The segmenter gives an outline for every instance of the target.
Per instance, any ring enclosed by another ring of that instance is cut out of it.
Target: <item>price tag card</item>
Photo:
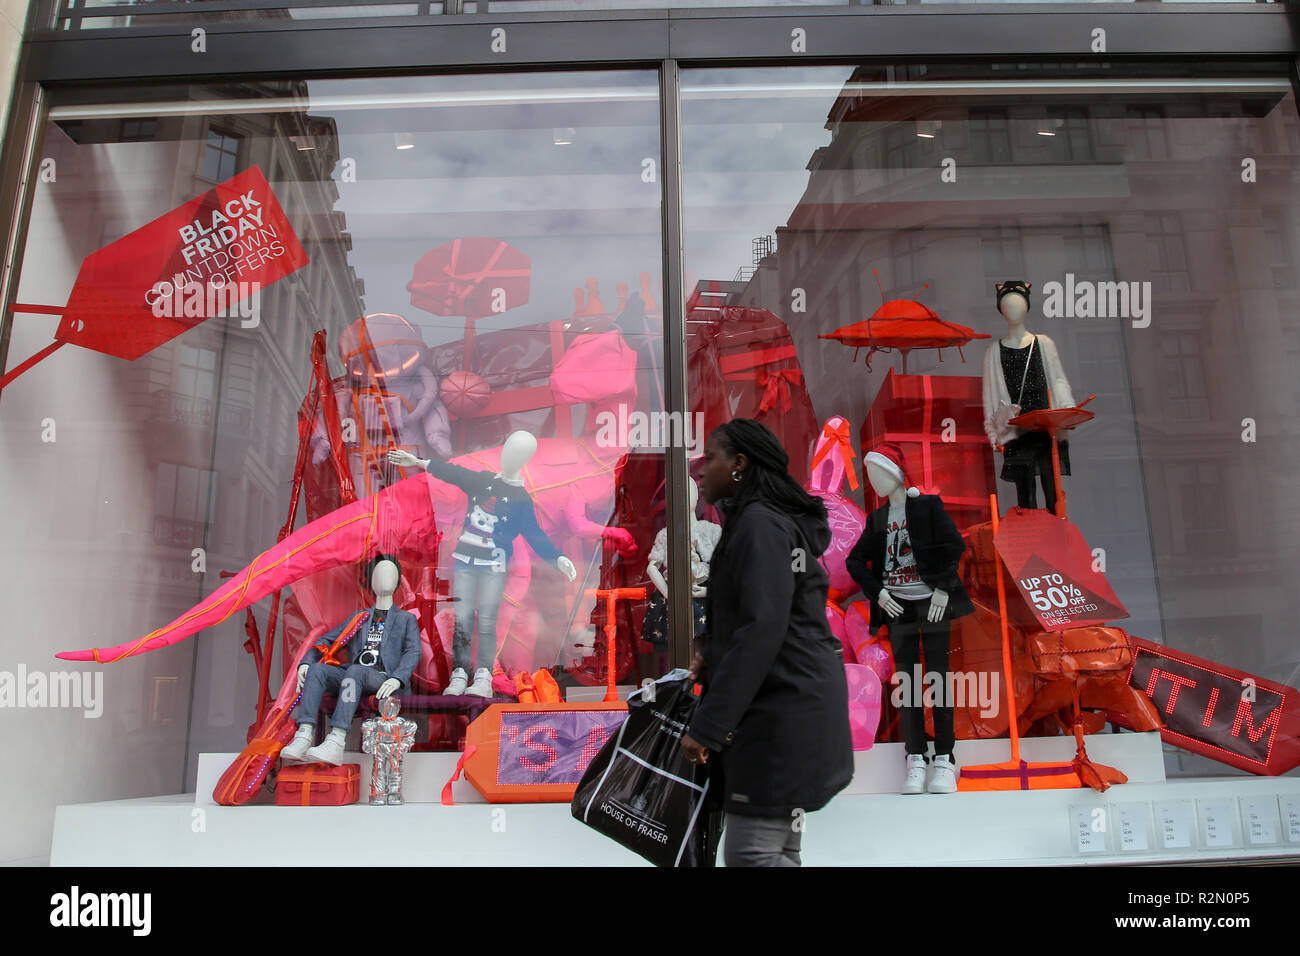
[[[1201,831],[1204,843],[1207,848],[1222,848],[1236,846],[1234,830],[1235,802],[1230,800],[1198,801],[1201,820]]]
[[[1300,843],[1300,796],[1283,796],[1281,800],[1283,809],[1282,811],[1286,830],[1286,837],[1289,842]]]
[[[1280,842],[1280,822],[1277,798],[1272,795],[1257,797],[1240,797],[1242,811],[1245,822],[1245,831],[1249,845],[1274,845]]]
[[[1124,852],[1134,852],[1147,851],[1150,845],[1149,836],[1148,814],[1149,804],[1137,804],[1121,805],[1116,807],[1115,814],[1120,850]]]
[[[1154,806],[1163,849],[1178,849],[1191,848],[1194,813],[1193,805],[1187,801],[1161,801]],[[1296,807],[1300,811],[1300,800]]]
[[[1071,810],[1071,823],[1073,838],[1077,852],[1082,854],[1106,852],[1106,836],[1107,822],[1105,807],[1083,806],[1073,806]]]

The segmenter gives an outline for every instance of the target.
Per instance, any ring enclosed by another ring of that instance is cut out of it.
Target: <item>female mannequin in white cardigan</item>
[[[988,347],[983,365],[983,383],[984,427],[992,446],[1003,454],[1002,479],[1016,483],[1018,506],[1026,508],[1037,508],[1034,481],[1036,475],[1042,485],[1046,510],[1055,511],[1056,491],[1052,474],[1050,437],[1046,432],[1024,431],[1006,424],[1007,412],[998,409],[1008,405],[1019,405],[1022,412],[1051,408],[1072,407],[1075,403],[1054,342],[1045,335],[1034,335],[1025,330],[1025,318],[1029,310],[1030,283],[1011,279],[997,285],[997,305],[1008,324],[1007,334]],[[1058,441],[1061,475],[1071,474],[1067,441]]]

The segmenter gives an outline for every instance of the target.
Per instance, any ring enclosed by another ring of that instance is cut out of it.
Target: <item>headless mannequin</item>
[[[868,480],[877,495],[888,500],[891,507],[905,507],[907,499],[906,489],[895,477],[876,464],[869,462],[865,465]],[[943,616],[948,604],[948,593],[940,589],[933,589],[926,620],[932,623],[939,621]],[[880,606],[891,619],[897,618],[904,610],[887,588],[882,588],[875,599]]]

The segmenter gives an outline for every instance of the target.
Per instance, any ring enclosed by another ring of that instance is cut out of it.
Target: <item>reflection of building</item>
[[[995,282],[1024,277],[1035,285],[1029,329],[1050,334],[1059,345],[1078,400],[1096,392],[1097,420],[1075,440],[1075,476],[1068,480],[1070,513],[1094,547],[1106,548],[1108,573],[1129,605],[1133,632],[1272,678],[1292,681],[1298,657],[1290,636],[1294,614],[1288,570],[1297,560],[1300,514],[1289,489],[1300,459],[1296,437],[1297,390],[1291,384],[1300,349],[1297,282],[1290,266],[1300,228],[1289,170],[1300,145],[1300,123],[1283,92],[1202,92],[1068,97],[1032,91],[1037,74],[1063,75],[1062,67],[1017,72],[1026,89],[1014,98],[989,94],[902,97],[849,88],[835,102],[826,121],[831,139],[810,157],[807,186],[785,223],[775,224],[776,252],[761,259],[752,278],[728,301],[771,308],[789,322],[820,420],[840,412],[861,423],[887,368],[889,356],[878,356],[870,374],[843,348],[815,336],[868,317],[884,298],[918,298],[944,317],[996,335],[1004,326],[994,307]],[[1151,319],[1044,316],[1045,285],[1068,274],[1078,283],[1117,281],[1150,283]],[[910,372],[979,375],[986,342],[968,345],[964,367],[955,352],[911,354]],[[851,82],[952,80],[955,74],[903,68],[857,71]],[[1242,182],[1243,156],[1254,159],[1256,182]],[[1258,442],[1242,442],[1246,417],[1256,421]],[[955,180],[942,179],[945,160],[954,161]]]
[[[262,290],[254,318],[214,317],[132,362],[114,365],[111,402],[122,404],[120,418],[133,423],[131,433],[116,440],[133,449],[131,474],[107,473],[101,482],[102,497],[124,503],[117,521],[133,543],[123,547],[121,594],[138,590],[142,602],[180,612],[221,583],[217,572],[240,567],[273,542],[285,519],[297,444],[297,410],[310,377],[310,341],[316,329],[326,328],[331,342],[362,312],[362,287],[347,259],[351,246],[332,174],[339,157],[334,121],[291,112],[250,112],[218,116],[196,115],[67,120],[47,134],[47,152],[58,164],[60,182],[76,184],[65,203],[54,189],[34,213],[33,235],[59,231],[73,271],[76,256],[88,254],[251,166],[260,166],[309,257],[310,264]],[[199,668],[198,679],[222,690],[211,698],[195,693],[195,726],[231,724],[246,708],[229,697],[229,684]],[[268,81],[254,87],[259,95],[306,98],[305,83]],[[212,661],[218,671],[243,666],[236,640]],[[228,95],[231,90],[216,86],[196,89],[195,97]],[[193,567],[195,548],[203,548],[206,571]],[[137,623],[113,622],[113,633],[132,632]],[[242,677],[236,684],[249,697],[253,690]],[[106,401],[87,390],[88,405]],[[238,630],[243,616],[226,626]]]

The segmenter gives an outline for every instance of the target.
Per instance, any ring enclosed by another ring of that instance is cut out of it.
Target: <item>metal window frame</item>
[[[666,412],[688,414],[681,150],[681,79],[683,68],[738,66],[765,67],[942,61],[992,62],[1010,59],[1162,63],[1174,70],[1191,63],[1275,60],[1286,68],[1300,104],[1300,10],[1281,4],[1153,4],[1121,9],[1102,3],[1011,5],[989,4],[566,12],[459,15],[460,0],[449,0],[444,15],[355,20],[202,21],[203,6],[195,7],[196,23],[206,31],[207,53],[191,53],[189,27],[159,26],[104,30],[57,30],[58,0],[40,0],[32,4],[5,131],[6,155],[0,170],[1,263],[0,370],[6,366],[14,297],[51,90],[87,85],[232,81],[285,77],[300,79],[541,70],[655,69],[659,74]],[[685,445],[666,451],[671,647],[675,665],[688,662],[693,638],[687,497],[677,492],[690,477]],[[1110,53],[1092,54],[1088,44],[1095,28],[1105,29]],[[490,52],[490,30],[507,29],[507,53]],[[810,53],[795,54],[789,42],[794,30],[805,30]]]

